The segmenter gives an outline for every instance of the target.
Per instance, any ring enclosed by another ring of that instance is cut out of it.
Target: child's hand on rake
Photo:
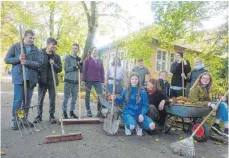
[[[210,103],[209,102],[208,106],[211,106],[214,111],[216,111],[218,107],[216,104]]]

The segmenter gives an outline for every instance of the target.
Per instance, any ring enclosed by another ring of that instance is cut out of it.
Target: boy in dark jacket
[[[183,52],[177,52],[175,58],[176,61],[173,63],[172,63],[170,71],[173,74],[171,82],[170,93],[170,97],[177,97],[182,96],[182,89],[183,91],[182,84],[182,76],[184,79],[184,88],[186,84],[187,75],[191,70],[190,64],[188,60],[184,60],[183,57]],[[182,73],[182,61],[183,63],[184,73]]]
[[[167,71],[160,71],[159,74],[159,78],[160,86],[164,94],[169,98],[170,96],[170,85],[168,81],[167,82],[167,78],[168,74]]]
[[[48,38],[46,43],[47,45],[48,46],[44,49],[42,49],[43,61],[42,67],[39,70],[39,79],[38,98],[38,103],[37,108],[38,116],[35,118],[34,123],[38,123],[38,122],[42,121],[43,105],[43,104],[44,99],[47,89],[49,93],[50,107],[49,112],[50,114],[49,121],[51,124],[55,124],[56,122],[56,120],[54,116],[55,110],[55,98],[56,96],[54,86],[58,86],[58,73],[59,73],[63,70],[62,69],[61,59],[59,55],[55,53],[57,45],[57,41],[53,38]],[[51,67],[51,63],[53,65],[56,83],[57,85],[54,85],[53,80]]]

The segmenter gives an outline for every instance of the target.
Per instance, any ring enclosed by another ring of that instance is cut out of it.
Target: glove
[[[78,66],[74,66],[73,69],[75,72],[78,68]]]

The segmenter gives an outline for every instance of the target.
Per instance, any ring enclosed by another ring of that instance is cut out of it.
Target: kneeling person
[[[125,124],[125,134],[127,135],[131,135],[131,130],[137,129],[136,130],[138,136],[142,136],[142,129],[149,130],[154,130],[155,128],[155,123],[146,115],[149,107],[148,102],[147,92],[142,88],[141,87],[140,79],[137,73],[132,73],[130,77],[128,87],[122,91],[120,97],[115,99],[115,103],[119,104],[123,104],[125,101],[125,106],[123,112],[123,120]],[[112,97],[115,98],[115,96]]]

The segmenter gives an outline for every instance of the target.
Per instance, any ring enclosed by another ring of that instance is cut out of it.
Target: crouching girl
[[[115,101],[116,104],[125,104],[122,117],[125,124],[125,134],[127,135],[131,135],[131,131],[135,129],[138,136],[142,136],[142,129],[149,130],[154,130],[155,128],[155,123],[147,116],[146,115],[148,111],[148,100],[147,93],[144,88],[141,87],[140,81],[139,77],[137,73],[132,73],[130,76],[129,83],[127,88],[123,90],[119,98],[116,98],[115,95],[112,96]]]

